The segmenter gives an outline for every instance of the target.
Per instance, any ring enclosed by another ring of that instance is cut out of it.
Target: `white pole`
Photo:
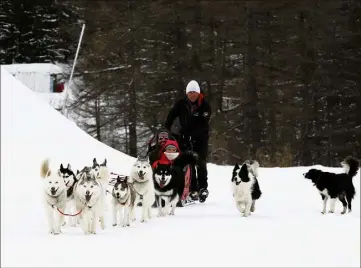
[[[62,112],[67,118],[68,112],[66,108],[67,101],[68,95],[68,91],[70,88],[74,71],[78,55],[80,47],[80,46],[82,39],[85,27],[85,24],[83,24],[82,29],[79,40],[78,45],[76,52],[76,53],[73,64],[71,73],[68,84],[67,88],[65,90],[65,94],[64,101],[62,109]]]

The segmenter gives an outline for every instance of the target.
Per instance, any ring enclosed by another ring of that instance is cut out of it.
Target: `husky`
[[[102,182],[97,178],[95,173],[89,167],[85,167],[78,175],[80,180],[76,184],[74,188],[74,195],[76,206],[77,211],[80,211],[79,217],[80,225],[82,229],[85,234],[96,234],[96,227],[97,219],[100,218],[100,224],[102,229],[105,230],[104,213],[104,209],[105,193]]]
[[[96,158],[94,158],[93,161],[92,169],[95,173],[97,177],[102,182],[109,182],[109,174],[107,166],[107,160],[106,158],[102,164],[98,164]]]
[[[44,193],[44,202],[47,216],[48,220],[48,233],[56,235],[61,233],[61,225],[63,221],[64,216],[57,210],[64,211],[66,204],[66,187],[63,179],[61,175],[60,170],[54,171],[50,169],[49,164],[49,159],[42,160],[40,171],[40,176],[44,179],[43,183]]]
[[[255,211],[255,203],[261,196],[262,192],[261,192],[257,178],[258,174],[258,169],[259,165],[258,161],[250,161],[248,160],[243,163],[241,167],[236,163],[236,164],[233,170],[231,182],[232,187],[233,197],[236,202],[236,206],[240,213],[245,217],[249,216],[253,212]]]
[[[323,202],[323,208],[321,213],[325,215],[326,211],[327,203],[328,199],[331,199],[330,208],[329,213],[335,213],[335,204],[338,198],[343,205],[343,209],[341,214],[345,214],[348,207],[348,212],[350,213],[352,209],[352,201],[355,195],[355,188],[352,179],[357,173],[359,169],[359,161],[352,157],[348,157],[340,163],[344,170],[344,173],[337,174],[330,172],[325,172],[314,168],[303,174],[304,178],[312,181],[321,195]]]
[[[118,214],[119,212],[120,223],[122,227],[130,226],[130,217],[135,205],[136,192],[135,191],[132,184],[128,182],[128,177],[120,178],[122,177],[118,176],[112,190],[112,195],[113,217],[113,226],[116,226],[118,223]]]
[[[156,198],[158,209],[158,217],[163,216],[170,215],[174,215],[175,211],[175,208],[183,193],[185,185],[184,175],[181,169],[177,169],[177,168],[170,165],[164,164],[157,164],[153,170],[153,175],[154,183]],[[162,209],[162,200],[165,200],[165,205]],[[170,207],[172,208],[170,212]]]
[[[74,196],[74,187],[78,180],[76,176],[72,170],[70,165],[69,163],[65,169],[62,163],[59,170],[61,175],[64,180],[64,181],[66,188],[67,195],[66,196],[66,207],[64,213],[68,213],[72,215],[76,215],[76,210]],[[68,219],[68,224],[73,227],[76,227],[76,217],[74,216],[69,216]],[[67,224],[65,220],[63,222],[63,226]]]
[[[135,204],[138,204],[142,198],[142,211],[141,222],[147,222],[147,220],[152,218],[151,208],[155,200],[155,192],[153,180],[153,172],[151,166],[149,162],[149,158],[145,159],[141,159],[138,157],[133,165],[131,169],[131,173],[130,178],[133,183],[134,188],[136,193],[136,197]],[[135,209],[133,209],[132,214],[132,221],[136,220],[135,213]]]

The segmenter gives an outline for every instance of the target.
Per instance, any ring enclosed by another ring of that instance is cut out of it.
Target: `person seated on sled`
[[[162,148],[169,139],[171,140],[175,140],[173,136],[171,134],[167,129],[164,128],[159,130],[157,134],[151,138],[151,139],[148,143],[148,148],[147,155],[149,159],[151,165],[157,160],[160,158],[161,150]]]
[[[151,164],[153,169],[159,164],[171,165],[180,168],[181,171],[183,171],[186,165],[190,164],[193,165],[197,165],[197,163],[198,157],[196,153],[187,151],[185,152],[181,152],[179,148],[178,142],[175,140],[167,140],[163,146],[160,151],[159,158],[156,160]]]

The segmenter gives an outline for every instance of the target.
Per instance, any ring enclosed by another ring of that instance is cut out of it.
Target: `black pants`
[[[202,137],[198,139],[191,139],[191,142],[189,142],[189,138],[184,139],[178,136],[176,138],[179,144],[181,151],[189,150],[191,149],[198,154],[199,158],[197,172],[196,171],[193,165],[192,170],[191,191],[198,191],[201,189],[208,189],[208,175],[206,163],[207,163],[208,147],[208,143],[209,137]]]

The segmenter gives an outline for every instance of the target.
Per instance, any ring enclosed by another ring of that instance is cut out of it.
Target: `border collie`
[[[233,197],[236,202],[236,206],[240,213],[245,217],[249,216],[253,212],[255,211],[255,203],[261,196],[262,192],[261,192],[257,178],[259,165],[258,161],[253,160],[251,161],[248,160],[243,163],[241,167],[236,163],[236,164],[233,170],[232,178],[231,182],[232,186]]]
[[[323,201],[323,209],[321,213],[324,214],[326,213],[326,208],[328,199],[331,199],[329,213],[335,213],[335,205],[337,198],[340,200],[343,206],[343,210],[340,214],[345,214],[348,206],[348,212],[350,213],[352,209],[351,203],[355,195],[355,188],[353,184],[352,179],[357,173],[359,168],[359,161],[352,157],[348,157],[343,161],[342,160],[341,165],[344,169],[344,173],[337,174],[330,172],[325,172],[314,168],[303,174],[304,178],[312,181],[320,193]]]

